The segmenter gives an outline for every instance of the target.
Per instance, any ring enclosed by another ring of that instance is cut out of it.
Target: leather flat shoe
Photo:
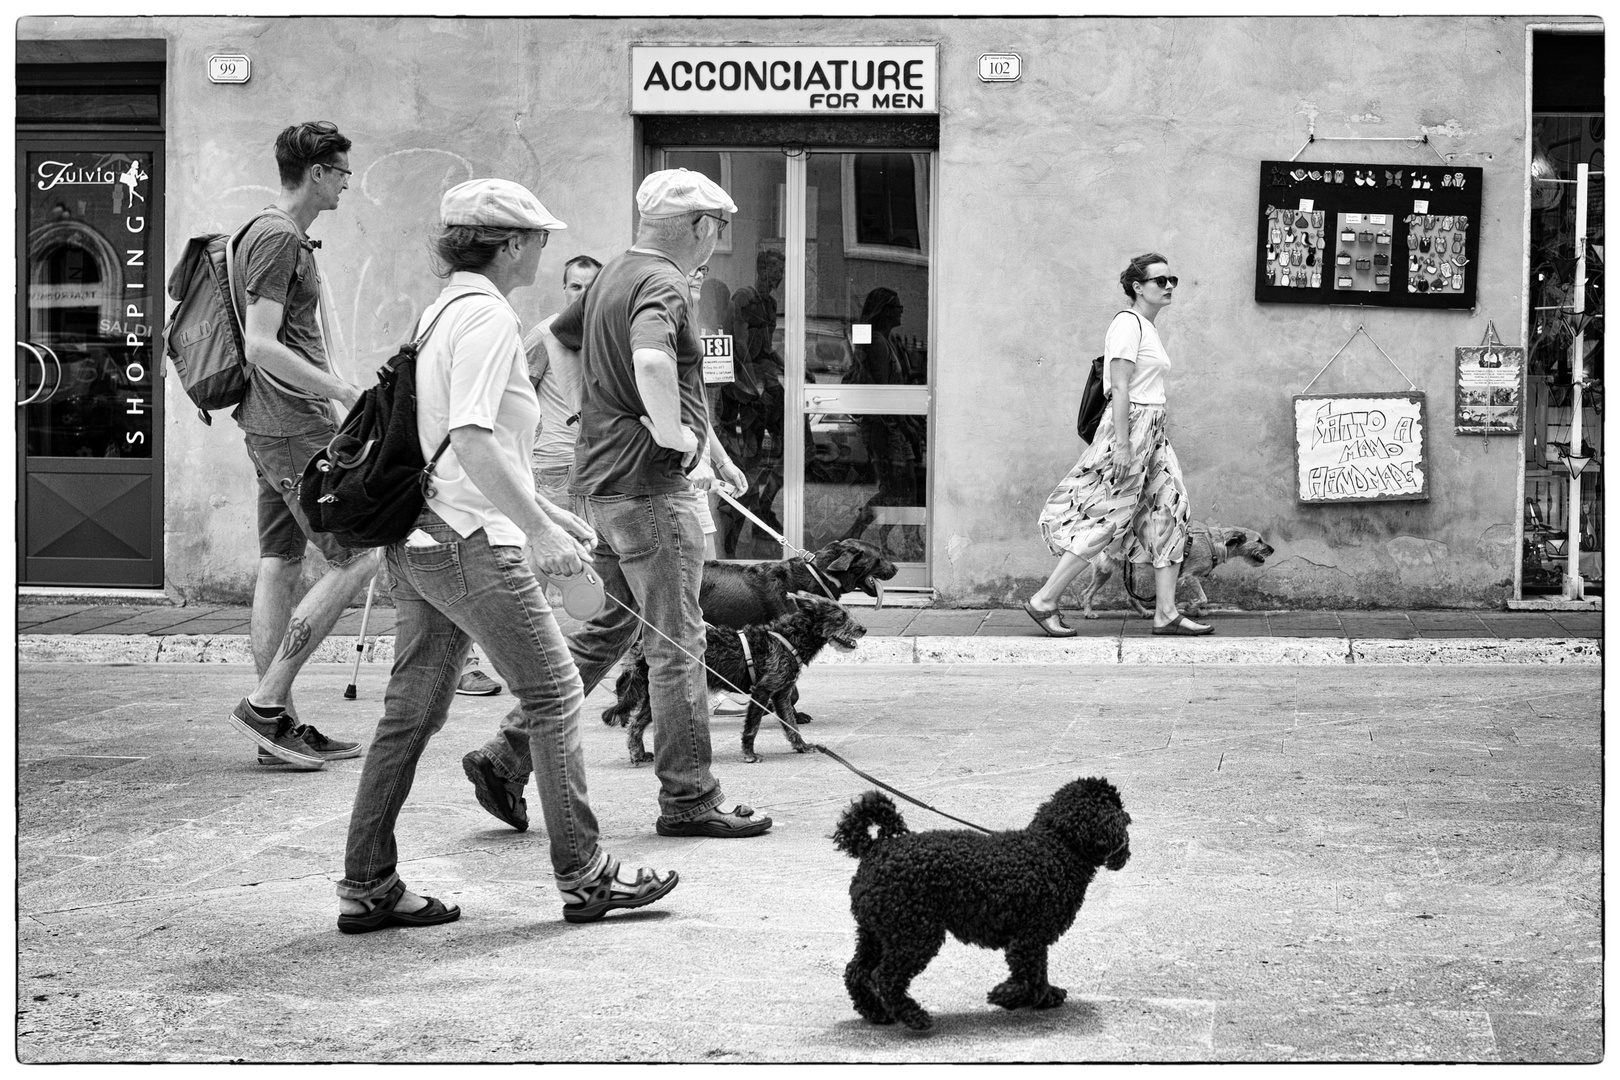
[[[1214,633],[1214,626],[1206,626],[1201,629],[1194,629],[1187,625],[1182,615],[1178,613],[1172,620],[1163,626],[1155,626],[1150,633],[1155,635],[1168,636],[1203,636]]]
[[[1054,637],[1071,637],[1076,635],[1078,631],[1064,623],[1059,609],[1054,609],[1049,612],[1042,612],[1026,600],[1022,606],[1026,612],[1047,635]]]

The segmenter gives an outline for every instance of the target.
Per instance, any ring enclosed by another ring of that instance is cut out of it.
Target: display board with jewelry
[[[1255,297],[1260,302],[1348,304],[1419,308],[1468,308],[1473,307],[1483,171],[1477,168],[1266,161],[1261,163]]]

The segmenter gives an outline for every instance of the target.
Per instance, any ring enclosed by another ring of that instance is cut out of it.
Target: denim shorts
[[[246,447],[258,479],[257,519],[260,557],[299,561],[305,557],[306,543],[314,543],[330,565],[341,566],[364,554],[365,550],[346,547],[329,534],[313,532],[297,500],[297,484],[310,459],[327,444],[333,432],[328,430],[284,437],[245,433]]]

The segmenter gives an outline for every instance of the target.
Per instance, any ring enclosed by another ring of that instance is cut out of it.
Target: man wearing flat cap
[[[569,646],[588,695],[631,645],[646,620],[640,636],[647,660],[654,736],[653,765],[660,782],[658,834],[669,836],[744,837],[768,832],[773,821],[740,804],[726,810],[720,785],[712,774],[708,695],[702,659],[707,638],[698,601],[705,542],[690,489],[714,484],[709,455],[726,460],[708,421],[695,312],[690,310],[688,275],[707,262],[736,208],[726,191],[700,173],[676,168],[647,175],[636,196],[640,219],[634,246],[604,266],[588,292],[557,317],[550,330],[562,345],[582,353],[581,399],[571,493],[582,500],[598,539],[592,563],[610,598],[603,611],[570,636]],[[499,735],[479,751],[505,780],[514,782],[527,776],[521,736],[508,716]],[[510,795],[484,787],[479,798]],[[495,815],[514,824],[516,815]]]

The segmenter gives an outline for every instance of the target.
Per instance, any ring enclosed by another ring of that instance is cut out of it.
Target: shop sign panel
[[[771,46],[767,45],[632,45],[631,112],[641,114],[825,114],[892,115],[897,113],[938,114],[938,46],[930,45]]]
[[[1428,499],[1426,397],[1420,391],[1350,395],[1297,395],[1293,400],[1296,430],[1297,493],[1300,503],[1338,503]]]

